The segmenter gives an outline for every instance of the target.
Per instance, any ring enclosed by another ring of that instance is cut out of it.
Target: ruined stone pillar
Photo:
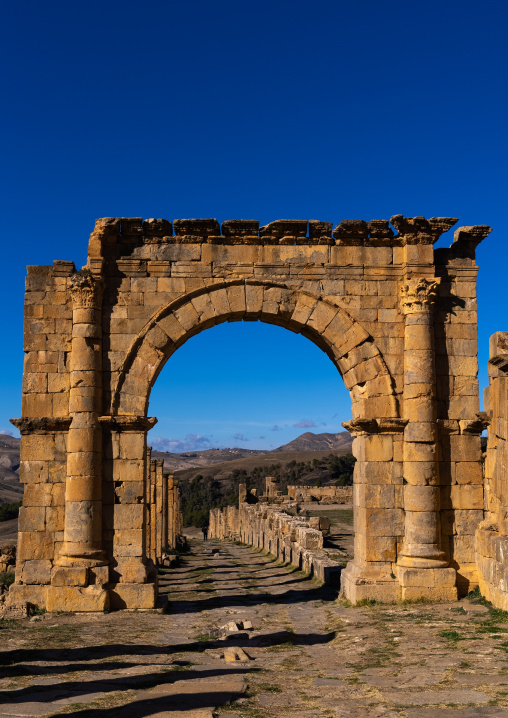
[[[162,550],[163,552],[167,551],[168,545],[168,529],[169,521],[168,492],[169,476],[167,473],[163,473],[162,480]]]
[[[156,460],[151,459],[150,462],[149,472],[150,490],[149,500],[150,504],[150,557],[154,564],[157,564],[156,541],[156,526],[157,522],[156,509],[156,493],[157,489],[156,484]]]
[[[87,273],[78,273],[71,278],[71,291],[73,306],[73,321],[70,367],[69,413],[72,419],[68,434],[67,455],[67,475],[65,493],[65,513],[64,542],[58,563],[62,566],[94,567],[106,564],[102,543],[102,431],[98,420],[102,409],[102,329],[101,312],[103,287],[101,280]]]
[[[421,278],[413,278],[405,281],[401,288],[401,309],[405,316],[404,351],[404,386],[403,390],[404,416],[407,422],[404,432],[403,462],[405,521],[404,544],[398,556],[398,566],[410,568],[442,568],[448,566],[448,560],[440,545],[440,494],[437,455],[436,393],[433,315],[433,307],[439,282]]]
[[[164,481],[163,472],[163,460],[156,460],[156,492],[155,496],[156,502],[156,563],[160,562],[162,557],[163,543],[163,485]]]
[[[144,464],[144,506],[143,510],[144,514],[144,527],[145,553],[146,557],[151,558],[151,489],[150,472],[152,447],[147,446],[146,457]]]
[[[171,549],[176,547],[175,524],[175,493],[174,478],[172,474],[168,474],[167,507],[167,546]]]

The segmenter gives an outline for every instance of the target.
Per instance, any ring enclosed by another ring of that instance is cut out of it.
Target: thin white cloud
[[[241,433],[235,433],[232,438],[237,441],[244,442],[246,442],[250,440]]]
[[[306,419],[303,419],[298,422],[294,424],[293,423],[293,427],[298,428],[314,428],[317,426],[314,421]]]
[[[0,430],[0,435],[13,436],[14,436],[13,432],[9,430],[5,430],[4,429]]]
[[[160,437],[155,438],[150,441],[153,449],[160,451],[167,451],[173,453],[180,453],[199,450],[204,450],[212,448],[212,444],[211,437],[198,434],[192,434],[188,433],[184,439]]]
[[[272,426],[271,431],[279,431],[280,429],[280,427],[276,424]]]

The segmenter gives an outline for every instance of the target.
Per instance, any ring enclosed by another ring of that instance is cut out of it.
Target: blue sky
[[[84,263],[88,235],[97,216],[257,218],[263,223],[279,218],[316,218],[336,223],[345,218],[388,218],[394,214],[460,217],[460,224],[491,223],[495,230],[478,250],[481,385],[485,385],[489,334],[508,327],[504,313],[507,251],[503,233],[507,173],[506,2],[385,2],[224,1],[150,2],[41,3],[30,0],[3,9],[2,67],[3,257],[2,294],[4,343],[0,359],[0,431],[12,430],[7,418],[20,415],[23,286],[26,264],[50,264],[55,258]],[[160,420],[152,439],[179,449],[208,445],[277,446],[307,429],[298,423],[316,424],[312,431],[337,431],[350,413],[349,398],[329,359],[307,340],[272,326],[238,323],[214,328],[194,338],[168,362],[154,389],[150,409]]]

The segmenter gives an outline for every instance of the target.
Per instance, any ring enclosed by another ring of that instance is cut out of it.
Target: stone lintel
[[[99,421],[100,425],[113,431],[119,432],[126,431],[149,431],[158,421],[156,417],[150,417],[130,415],[118,415],[116,416],[103,416],[99,417]]]
[[[19,430],[22,435],[37,433],[42,434],[67,431],[72,421],[72,417],[30,417],[14,419],[10,419],[10,423],[14,425]]]
[[[458,242],[466,243],[471,245],[475,248],[491,233],[492,229],[489,225],[476,225],[474,226],[469,226],[459,227],[454,233],[454,244]]]
[[[385,433],[391,434],[398,433],[403,433],[404,429],[408,422],[408,419],[394,418],[381,418],[372,420],[364,419],[359,419],[347,422],[342,422],[342,426],[353,435]]]

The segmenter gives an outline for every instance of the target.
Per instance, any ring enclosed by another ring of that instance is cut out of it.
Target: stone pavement
[[[174,718],[273,718],[281,716],[341,718],[508,718],[508,615],[467,600],[452,604],[367,605],[353,608],[337,600],[333,589],[320,587],[311,579],[250,548],[229,543],[192,541],[192,552],[180,567],[161,574],[161,591],[170,597],[169,614],[125,612],[94,615],[44,615],[21,621],[0,622],[0,716],[68,716],[79,712],[83,718],[142,718],[152,716]],[[225,641],[217,629],[230,621],[251,620],[254,630],[228,632]],[[223,656],[226,648],[242,647],[251,661],[227,663]]]

